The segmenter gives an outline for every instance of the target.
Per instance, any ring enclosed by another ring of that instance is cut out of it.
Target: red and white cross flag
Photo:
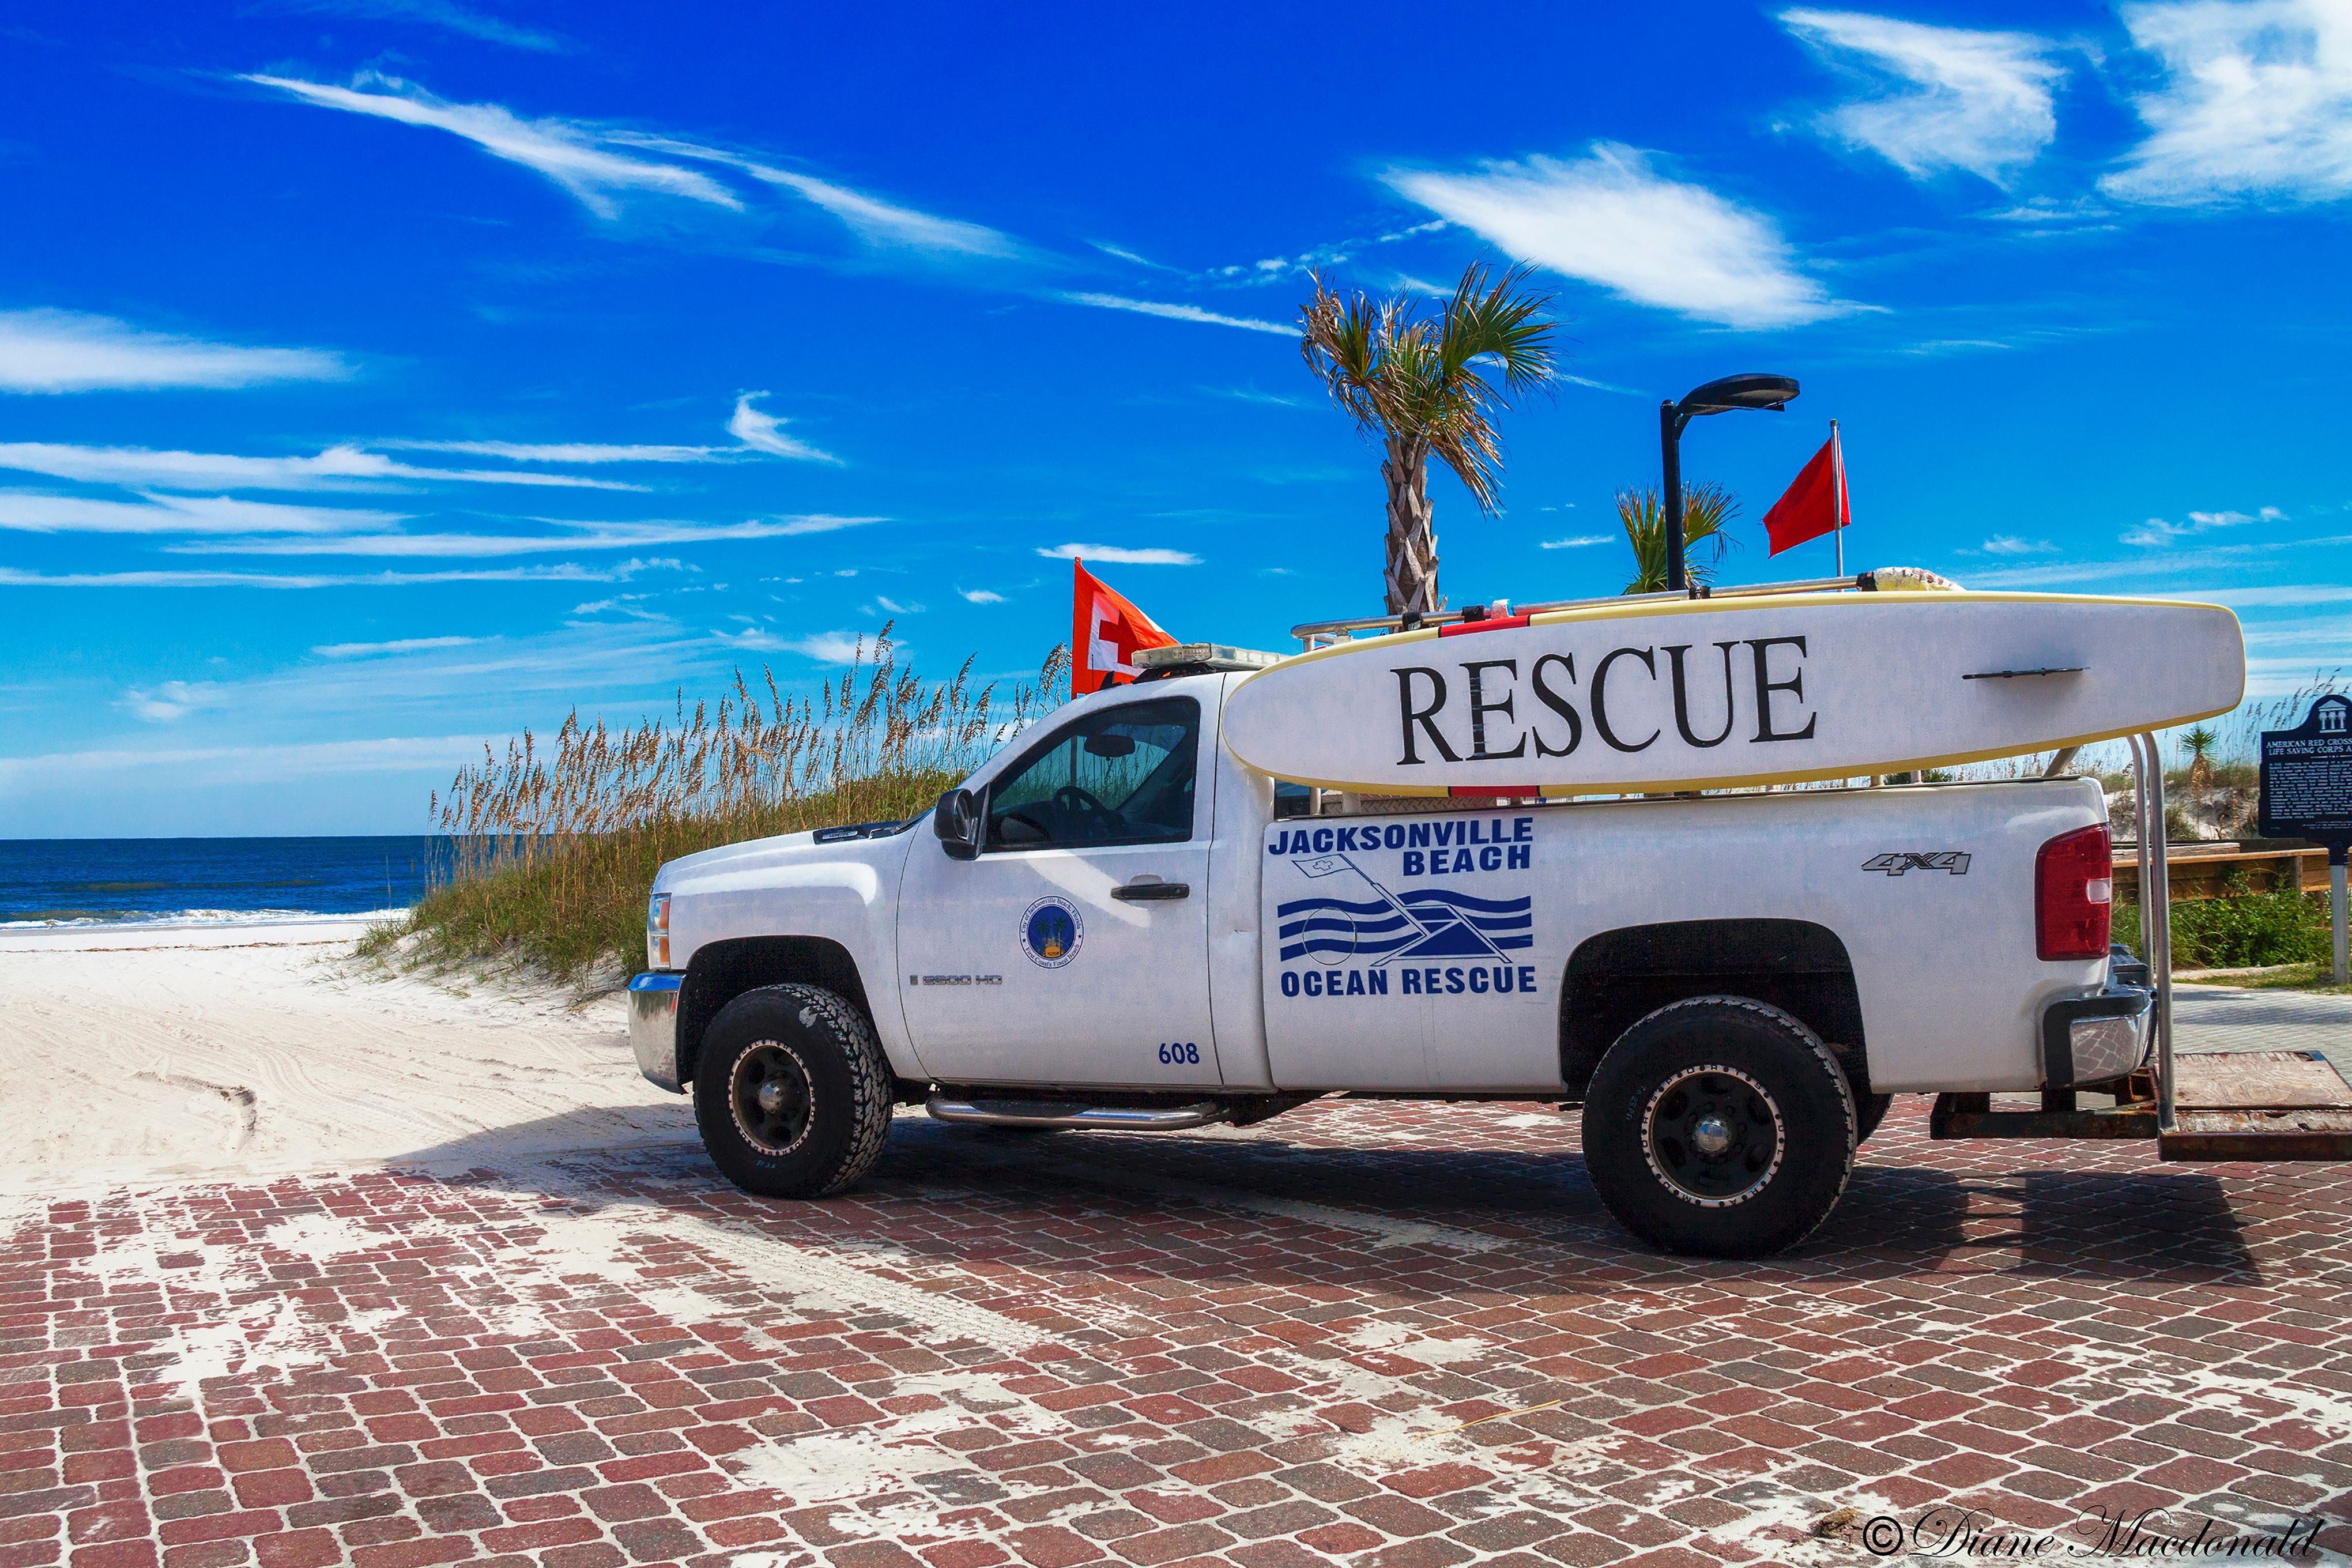
[[[1099,581],[1075,559],[1071,666],[1073,696],[1090,694],[1115,684],[1130,682],[1141,672],[1133,657],[1140,649],[1175,645],[1178,639],[1164,631],[1129,601]]]

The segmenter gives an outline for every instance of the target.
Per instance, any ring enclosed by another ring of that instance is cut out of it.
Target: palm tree
[[[2219,736],[2204,725],[2199,724],[2183,735],[2180,743],[2189,752],[2190,760],[2186,785],[2191,792],[2201,792],[2210,785],[2211,756],[2218,744]]]
[[[1367,434],[1377,432],[1385,447],[1381,471],[1387,486],[1386,608],[1390,615],[1442,610],[1426,464],[1433,454],[1455,473],[1483,512],[1494,514],[1501,454],[1494,420],[1516,398],[1549,386],[1553,374],[1552,322],[1539,316],[1554,296],[1525,288],[1528,268],[1514,266],[1496,276],[1483,261],[1467,267],[1450,298],[1441,300],[1402,293],[1378,300],[1360,291],[1344,300],[1317,271],[1313,297],[1301,310],[1303,357],[1336,403]]]
[[[1726,531],[1738,510],[1738,500],[1720,484],[1709,482],[1685,488],[1685,568],[1687,578],[1694,583],[1707,581],[1727,548],[1738,543]],[[1664,591],[1667,585],[1664,511],[1657,488],[1620,491],[1615,499],[1619,516],[1635,559],[1636,575],[1622,592],[1627,595]],[[1696,546],[1711,540],[1713,547],[1703,562],[1696,558]]]

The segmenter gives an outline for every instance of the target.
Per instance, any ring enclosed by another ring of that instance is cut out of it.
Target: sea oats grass
[[[539,969],[579,984],[643,966],[646,906],[653,879],[662,864],[708,848],[819,827],[913,817],[929,811],[941,793],[1066,695],[1066,649],[1055,647],[1034,678],[1004,693],[973,679],[969,658],[951,680],[929,683],[900,666],[887,626],[845,671],[807,699],[784,696],[768,668],[753,682],[740,672],[716,700],[677,699],[672,715],[618,729],[572,711],[546,743],[530,731],[460,771],[430,808],[453,847],[425,897],[404,918],[376,929],[361,951],[439,967],[491,963]]]

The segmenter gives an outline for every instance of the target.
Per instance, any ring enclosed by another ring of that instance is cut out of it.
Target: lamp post
[[[1665,508],[1666,590],[1686,591],[1684,538],[1685,510],[1679,461],[1679,441],[1684,428],[1693,417],[1738,409],[1782,410],[1790,400],[1799,395],[1799,384],[1793,377],[1745,372],[1709,382],[1690,392],[1679,402],[1664,400],[1660,407],[1663,479]]]

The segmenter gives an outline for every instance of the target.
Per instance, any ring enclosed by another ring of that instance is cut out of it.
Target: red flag
[[[1850,523],[1844,466],[1839,437],[1833,424],[1831,438],[1812,458],[1763,519],[1771,555],[1846,526]]]
[[[1082,562],[1074,560],[1074,616],[1071,646],[1072,694],[1084,695],[1134,679],[1140,672],[1133,659],[1139,649],[1176,645],[1178,639],[1165,632],[1122,596],[1107,586],[1085,569]]]

